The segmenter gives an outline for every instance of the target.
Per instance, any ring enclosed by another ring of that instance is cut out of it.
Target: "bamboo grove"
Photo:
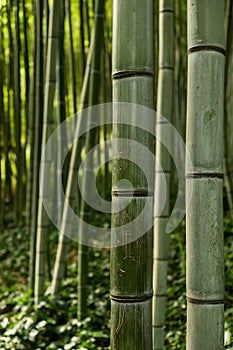
[[[226,260],[224,263],[224,219],[233,222],[233,97],[233,27],[232,18],[233,2],[229,0],[144,0],[44,0],[1,0],[0,5],[0,226],[2,232],[10,227],[25,227],[29,238],[28,253],[27,290],[30,294],[30,301],[37,313],[44,300],[48,298],[59,308],[70,262],[74,260],[77,267],[76,313],[80,322],[88,318],[88,271],[95,248],[84,243],[87,235],[85,224],[74,226],[76,243],[65,234],[69,228],[69,208],[81,218],[80,222],[109,227],[111,232],[109,253],[110,274],[108,298],[111,302],[109,343],[111,350],[156,350],[169,349],[169,335],[166,318],[170,311],[168,296],[168,278],[169,262],[172,258],[169,246],[170,237],[186,232],[186,239],[178,237],[183,253],[178,259],[185,272],[187,317],[183,328],[187,350],[205,350],[224,349],[227,307],[231,307],[228,299],[224,312]],[[81,194],[90,192],[91,170],[97,162],[103,160],[101,168],[95,173],[98,192],[113,207],[110,214],[92,208]],[[73,124],[73,135],[78,135],[83,126],[93,125],[91,107],[101,105],[100,115],[106,107],[111,109],[112,123],[101,122],[99,127],[91,127],[73,145],[69,138],[69,121],[72,115],[79,115]],[[168,234],[167,227],[179,190],[186,199],[186,218]],[[66,131],[57,133],[57,147],[47,159],[43,158],[43,153],[52,134],[67,121]],[[167,130],[173,127],[186,144],[186,155],[181,153],[174,137]],[[49,194],[51,198],[54,223],[43,204]],[[85,171],[79,168],[95,145],[101,145],[98,151],[89,156]],[[176,158],[182,163],[184,183],[180,186]],[[112,160],[109,157],[106,140],[115,140]],[[153,156],[154,162],[135,147],[137,142]],[[56,244],[50,242],[53,231],[56,236]],[[141,223],[128,226],[139,217]],[[82,180],[80,189],[78,179],[80,175]],[[163,199],[163,186],[167,188]]]

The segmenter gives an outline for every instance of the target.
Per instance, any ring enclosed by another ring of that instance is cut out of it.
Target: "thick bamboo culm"
[[[223,249],[223,216],[222,193],[223,163],[223,121],[225,44],[224,35],[224,2],[216,0],[188,0],[188,89],[187,112],[187,149],[193,162],[192,166],[186,164],[186,193],[191,199],[186,216],[187,229],[186,233],[187,247],[187,267],[186,271],[187,295],[187,350],[224,349],[224,272]]]
[[[157,140],[156,143],[156,160],[159,162],[166,177],[167,191],[166,201],[162,212],[159,216],[160,204],[160,192],[162,175],[159,167],[155,167],[155,182],[154,205],[154,220],[155,224],[154,229],[153,274],[153,288],[154,292],[153,303],[153,350],[162,350],[164,346],[164,332],[165,310],[167,287],[168,242],[168,233],[166,233],[166,227],[169,215],[170,157],[168,150]],[[158,134],[164,134],[163,138],[169,139],[169,135],[166,135],[167,123],[172,119],[173,97],[174,55],[174,0],[160,0],[159,9],[159,62],[158,81],[157,104],[157,117],[156,126]],[[162,120],[160,116],[167,118]],[[171,139],[166,141],[170,143]]]
[[[144,130],[129,126],[120,125],[113,123],[113,138],[119,139],[115,151],[116,160],[113,170],[113,190],[112,205],[116,208],[127,200],[127,196],[130,192],[134,196],[130,204],[123,210],[112,215],[111,282],[111,350],[148,350],[152,349],[152,229],[135,241],[124,245],[128,234],[131,235],[137,232],[125,232],[124,227],[116,234],[114,228],[126,224],[135,218],[141,211],[145,204],[150,201],[151,209],[142,219],[142,225],[152,219],[153,188],[148,188],[144,176],[140,176],[140,169],[131,163],[129,163],[123,159],[125,152],[135,152],[130,142],[126,146],[128,150],[123,147],[121,139],[132,139],[143,144],[153,151],[153,138]],[[113,87],[113,102],[128,102],[153,108],[154,95],[153,88],[153,1],[143,2],[139,0],[115,0],[113,6],[113,65],[112,69]],[[124,108],[114,106],[113,120],[124,122]],[[119,180],[126,178],[134,185],[134,193],[131,187],[120,186]],[[128,110],[133,122],[135,117],[144,117],[135,115],[135,106]],[[145,158],[145,168],[150,167]],[[153,130],[154,125],[148,126]],[[123,244],[115,247],[116,243]]]
[[[231,132],[231,127],[229,122],[231,113],[229,100],[228,97],[231,93],[232,76],[231,73],[231,56],[232,58],[231,48],[233,41],[232,28],[233,22],[232,18],[233,6],[233,1],[227,1],[225,18],[226,24],[225,33],[226,31],[226,51],[229,53],[226,55],[225,70],[225,90],[224,99],[225,97],[224,104],[224,142],[225,140],[224,149],[225,151],[224,156],[224,177],[228,202],[230,214],[233,219],[233,180],[232,176],[233,172],[231,164],[232,164],[230,157],[230,148],[231,144],[230,140],[231,136],[229,129]]]

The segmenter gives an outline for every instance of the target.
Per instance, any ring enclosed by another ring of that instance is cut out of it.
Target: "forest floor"
[[[80,323],[77,318],[77,243],[72,243],[68,259],[66,277],[63,282],[59,300],[53,301],[47,296],[36,311],[33,306],[31,296],[28,291],[29,237],[24,226],[18,227],[8,227],[0,235],[0,350],[13,349],[37,350],[42,349],[48,350],[91,349],[109,349],[110,300],[109,295],[109,250],[89,249],[89,267],[88,276],[89,280],[88,305],[88,316]],[[170,255],[168,273],[168,296],[165,328],[166,332],[166,344],[165,349],[185,349],[186,317],[185,282],[185,227],[181,225],[176,232],[170,235]],[[225,264],[226,268],[225,319],[225,335],[226,349],[233,349],[233,224],[228,218],[224,220],[225,235]],[[49,265],[53,266],[57,242],[57,232],[52,232],[50,236],[50,260]]]

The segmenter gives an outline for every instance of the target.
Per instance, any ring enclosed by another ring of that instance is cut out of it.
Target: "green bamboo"
[[[57,85],[58,89],[57,100],[57,126],[64,122],[66,117],[65,102],[65,96],[64,85],[65,81],[64,72],[64,7],[61,3],[60,13],[59,30],[59,40],[57,60],[57,67],[56,71],[57,77]],[[67,138],[63,128],[62,132],[58,134],[58,139],[57,146],[58,144],[57,155],[57,162],[56,166],[57,172],[56,171],[57,179],[57,184],[56,188],[58,188],[57,195],[57,213],[59,225],[61,223],[63,207],[62,199],[62,195],[60,190],[63,186],[65,180],[63,163],[62,165],[61,161],[62,157],[65,153],[67,148]]]
[[[113,190],[112,204],[115,209],[126,201],[129,193],[133,195],[131,203],[123,210],[112,215],[112,224],[111,273],[111,349],[125,350],[130,349],[137,350],[152,349],[152,229],[132,243],[124,244],[127,237],[123,227],[121,232],[115,231],[115,227],[124,225],[138,215],[146,203],[151,202],[151,208],[142,219],[142,227],[145,223],[152,222],[152,198],[153,188],[148,188],[139,168],[123,159],[123,155],[127,150],[122,150],[122,138],[133,139],[152,150],[153,146],[153,140],[145,131],[113,123],[113,138],[118,139],[115,151],[116,160],[114,165],[112,186]],[[113,102],[129,102],[153,108],[154,93],[153,86],[153,1],[144,2],[137,0],[128,1],[122,0],[115,0],[113,6],[113,65],[112,69],[113,85]],[[124,109],[116,106],[113,112],[113,120],[124,122]],[[125,177],[133,184],[134,189],[118,185],[119,181]],[[127,146],[128,152],[134,152],[130,141]],[[128,111],[134,121],[134,108]],[[145,169],[149,169],[149,165],[145,158]],[[149,129],[153,130],[153,125],[149,125]],[[130,235],[135,232],[126,232]],[[116,243],[120,246],[115,247]]]
[[[162,185],[162,179],[163,175],[156,162],[155,175],[154,217],[155,221],[154,232],[154,251],[153,280],[154,297],[153,300],[153,350],[162,350],[164,346],[164,331],[165,311],[167,287],[168,244],[168,235],[165,231],[169,216],[170,172],[170,154],[157,138],[156,145],[156,159],[160,164],[166,177],[167,191],[166,199],[162,213],[160,215],[160,189]],[[169,144],[172,140],[168,140],[169,136],[166,123],[171,122],[172,117],[173,99],[173,86],[174,64],[174,0],[160,0],[159,7],[159,55],[157,105],[157,114],[156,127],[159,135],[165,137]],[[166,121],[160,119],[160,115],[166,118]]]
[[[45,87],[45,95],[43,117],[42,149],[42,151],[45,147],[49,137],[51,135],[53,126],[53,104],[56,79],[56,60],[58,43],[59,33],[59,20],[61,1],[55,3],[55,0],[54,0],[51,5],[49,21],[48,47],[47,48],[46,76]],[[40,181],[41,191],[41,195],[39,196],[38,209],[37,232],[36,252],[35,281],[35,304],[37,305],[42,299],[44,293],[45,271],[45,262],[47,243],[48,226],[49,222],[47,214],[43,206],[43,198],[48,192],[45,186],[49,186],[50,170],[48,166],[46,168],[44,163],[41,163]],[[52,164],[52,154],[50,158],[45,160],[48,163]]]
[[[28,20],[26,11],[25,0],[23,0],[22,4],[23,14],[23,23],[24,43],[24,60],[25,80],[25,121],[26,127],[25,125],[26,131],[26,139],[27,141],[29,126],[28,128],[29,118],[29,89],[30,85],[29,68],[29,61],[28,42],[28,35],[27,37],[28,29]]]
[[[230,50],[231,50],[233,36],[232,33],[232,26],[233,22],[232,19],[233,5],[232,1],[227,2],[226,21],[226,48],[227,52],[225,66],[225,90],[224,99],[225,97],[224,104],[224,139],[225,143],[224,164],[224,176],[226,187],[227,198],[231,217],[233,218],[233,188],[232,169],[230,157],[230,144],[229,140],[230,136],[229,130],[231,130],[229,121],[230,117],[229,116],[230,112],[229,110],[229,106],[231,99],[228,98],[229,86],[231,82],[231,74],[230,59],[232,54]]]
[[[175,79],[175,113],[174,124],[179,133],[185,141],[186,123],[186,110],[187,72],[187,65],[186,52],[187,48],[186,37],[187,36],[186,29],[186,20],[187,14],[186,4],[180,0],[175,3],[175,11],[176,15],[175,28],[176,35],[175,40],[175,69],[174,73]]]
[[[76,98],[77,100],[76,86],[75,71],[74,56],[73,39],[72,24],[71,17],[70,4],[70,0],[66,0],[65,3],[66,14],[68,22],[69,34],[69,63],[71,75],[72,92],[73,102],[73,113],[76,113],[77,111],[77,103]]]
[[[32,211],[33,203],[32,205],[33,191],[33,166],[34,162],[35,140],[35,109],[36,101],[35,97],[36,93],[36,65],[37,67],[36,58],[37,60],[36,53],[36,22],[34,19],[34,34],[35,32],[34,41],[33,58],[34,62],[32,75],[30,79],[29,86],[30,84],[29,91],[29,100],[28,111],[29,115],[28,122],[28,143],[30,146],[30,154],[28,170],[27,176],[26,195],[26,226],[29,233],[30,231],[32,220]]]
[[[33,164],[32,196],[31,207],[31,226],[30,249],[29,276],[29,285],[30,289],[34,292],[35,279],[35,270],[36,248],[37,226],[38,197],[39,183],[39,171],[41,152],[42,125],[43,111],[43,41],[42,26],[43,10],[42,1],[37,0],[35,8],[36,13],[35,14],[36,28],[35,35],[36,33],[35,40],[36,59],[35,64],[36,64],[35,81],[35,118],[34,131]]]
[[[65,196],[66,200],[63,210],[61,228],[59,236],[59,240],[54,267],[53,274],[52,282],[50,288],[50,292],[53,297],[57,297],[61,286],[62,281],[64,277],[66,262],[66,257],[70,242],[70,240],[65,234],[67,227],[67,221],[68,209],[67,202],[72,207],[76,207],[74,211],[78,210],[77,206],[76,185],[76,181],[81,160],[81,151],[84,145],[84,139],[80,137],[79,142],[75,142],[72,149],[71,157],[69,167],[67,184]],[[86,65],[86,69],[84,77],[80,100],[80,106],[79,108],[81,112],[86,106],[86,103],[88,96],[89,79],[95,38],[94,31],[92,36],[89,50]],[[75,135],[78,136],[80,131],[80,125],[82,117],[80,116],[78,120],[77,124],[75,128]]]
[[[5,181],[3,180],[2,167],[3,157],[4,159],[5,153],[4,155],[5,149],[4,127],[5,118],[4,101],[4,95],[3,91],[4,87],[4,68],[5,64],[4,59],[3,36],[2,26],[0,23],[0,44],[1,42],[0,51],[0,116],[1,114],[0,123],[0,176],[0,232],[2,232],[4,227],[4,209],[5,187]],[[1,15],[0,20],[2,20],[2,16]],[[5,172],[4,176],[5,174],[6,176],[6,170]]]
[[[223,122],[225,41],[224,36],[224,2],[216,0],[188,0],[188,89],[187,112],[187,149],[190,155],[193,165],[186,164],[186,185],[187,197],[191,196],[191,200],[187,210],[187,229],[186,233],[187,245],[187,336],[186,350],[224,349],[224,272],[223,249],[223,218],[222,195],[223,160]]]
[[[45,16],[45,20],[46,30],[46,34],[45,36],[48,40],[49,24],[49,17],[50,13],[49,4],[48,0],[44,0],[44,7],[43,5]],[[45,51],[46,53],[46,50]]]
[[[12,118],[12,110],[14,110],[11,92],[14,87],[14,59],[13,55],[14,51],[13,44],[12,28],[11,21],[10,4],[8,3],[6,8],[7,16],[8,41],[9,45],[9,61],[7,69],[8,73],[7,81],[8,79],[7,88],[7,113],[5,114],[6,120],[4,124],[5,128],[4,131],[6,151],[5,153],[6,157],[6,185],[9,203],[12,204],[13,200],[12,189],[12,174],[10,161],[9,156],[9,150],[13,143],[13,130],[11,130]]]
[[[85,21],[87,29],[87,35],[88,41],[90,44],[91,33],[90,26],[90,22],[89,9],[88,0],[85,0],[85,13],[86,19]]]
[[[99,100],[99,93],[101,60],[102,43],[104,36],[103,26],[104,14],[104,8],[105,0],[97,0],[95,4],[93,35],[93,40],[94,44],[90,75],[88,105],[91,106],[96,105]],[[87,281],[88,252],[88,247],[79,243],[78,258],[78,320],[84,319],[87,315],[87,294],[88,290]],[[87,132],[85,143],[85,150],[87,154],[90,151],[94,145],[95,139],[95,131],[93,130]],[[90,208],[88,209],[83,199],[81,202],[81,216],[82,222],[88,220]],[[89,187],[88,176],[84,176],[82,183],[83,193],[87,192]],[[85,234],[83,224],[79,229],[79,242],[82,242]],[[90,161],[87,165],[87,174],[90,169],[93,169],[93,159],[89,158]],[[91,113],[88,113],[87,123],[91,124]]]
[[[81,49],[82,67],[82,73],[84,77],[85,71],[86,58],[85,51],[85,42],[84,25],[83,7],[83,0],[79,0],[79,5],[80,23],[80,33]]]
[[[22,217],[23,201],[23,172],[22,174],[23,166],[23,161],[22,154],[23,150],[21,142],[22,125],[21,112],[21,89],[20,66],[20,40],[19,17],[19,3],[17,0],[16,4],[15,17],[15,32],[14,55],[14,111],[15,133],[16,151],[17,161],[16,166],[17,164],[17,178],[16,201],[16,205],[15,209],[16,217],[17,222],[21,221]]]

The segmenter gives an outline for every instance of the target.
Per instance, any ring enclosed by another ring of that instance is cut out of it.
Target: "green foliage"
[[[28,253],[28,238],[24,227],[17,230],[8,230],[1,234],[0,239],[0,257],[1,255],[0,267],[3,272],[1,275],[0,306],[0,349],[23,349],[27,350],[36,349],[58,349],[108,349],[109,343],[109,324],[110,312],[109,289],[109,251],[91,251],[91,261],[88,275],[89,293],[87,302],[88,306],[88,317],[81,322],[77,321],[77,267],[75,262],[76,256],[75,245],[69,256],[70,263],[67,272],[67,277],[64,281],[59,300],[53,300],[47,295],[44,301],[40,303],[36,310],[33,306],[31,293],[26,291],[27,285]],[[53,233],[51,241],[55,242],[55,236]]]
[[[77,284],[76,245],[72,243],[72,248],[68,258],[67,276],[63,283],[59,300],[55,301],[46,296],[45,301],[41,302],[37,310],[33,309],[31,293],[26,291],[27,285],[28,261],[28,237],[24,226],[16,229],[6,230],[0,236],[0,268],[1,272],[0,279],[0,349],[22,349],[26,350],[37,349],[55,350],[72,349],[109,349],[109,327],[110,311],[109,288],[109,250],[90,250],[90,261],[88,273],[88,317],[81,322],[77,321]],[[181,224],[178,231],[172,234],[170,238],[170,252],[168,270],[168,295],[165,327],[166,333],[165,350],[177,349],[185,350],[186,316],[185,283],[185,226]],[[224,222],[225,234],[225,271],[226,277],[225,310],[225,349],[233,349],[233,277],[232,273],[233,267],[233,222],[227,217]],[[55,253],[56,236],[54,232],[51,236],[51,245],[53,256]]]
[[[81,323],[75,318],[76,312],[75,300],[54,302],[48,299],[40,303],[36,311],[31,305],[31,300],[30,295],[17,295],[17,292],[11,292],[8,296],[7,302],[5,302],[5,311],[0,320],[0,346],[5,349],[65,349],[76,349],[77,347],[85,349],[106,349],[109,342],[108,328],[100,323],[100,319],[93,314],[88,317]],[[5,292],[4,302],[7,296]]]

